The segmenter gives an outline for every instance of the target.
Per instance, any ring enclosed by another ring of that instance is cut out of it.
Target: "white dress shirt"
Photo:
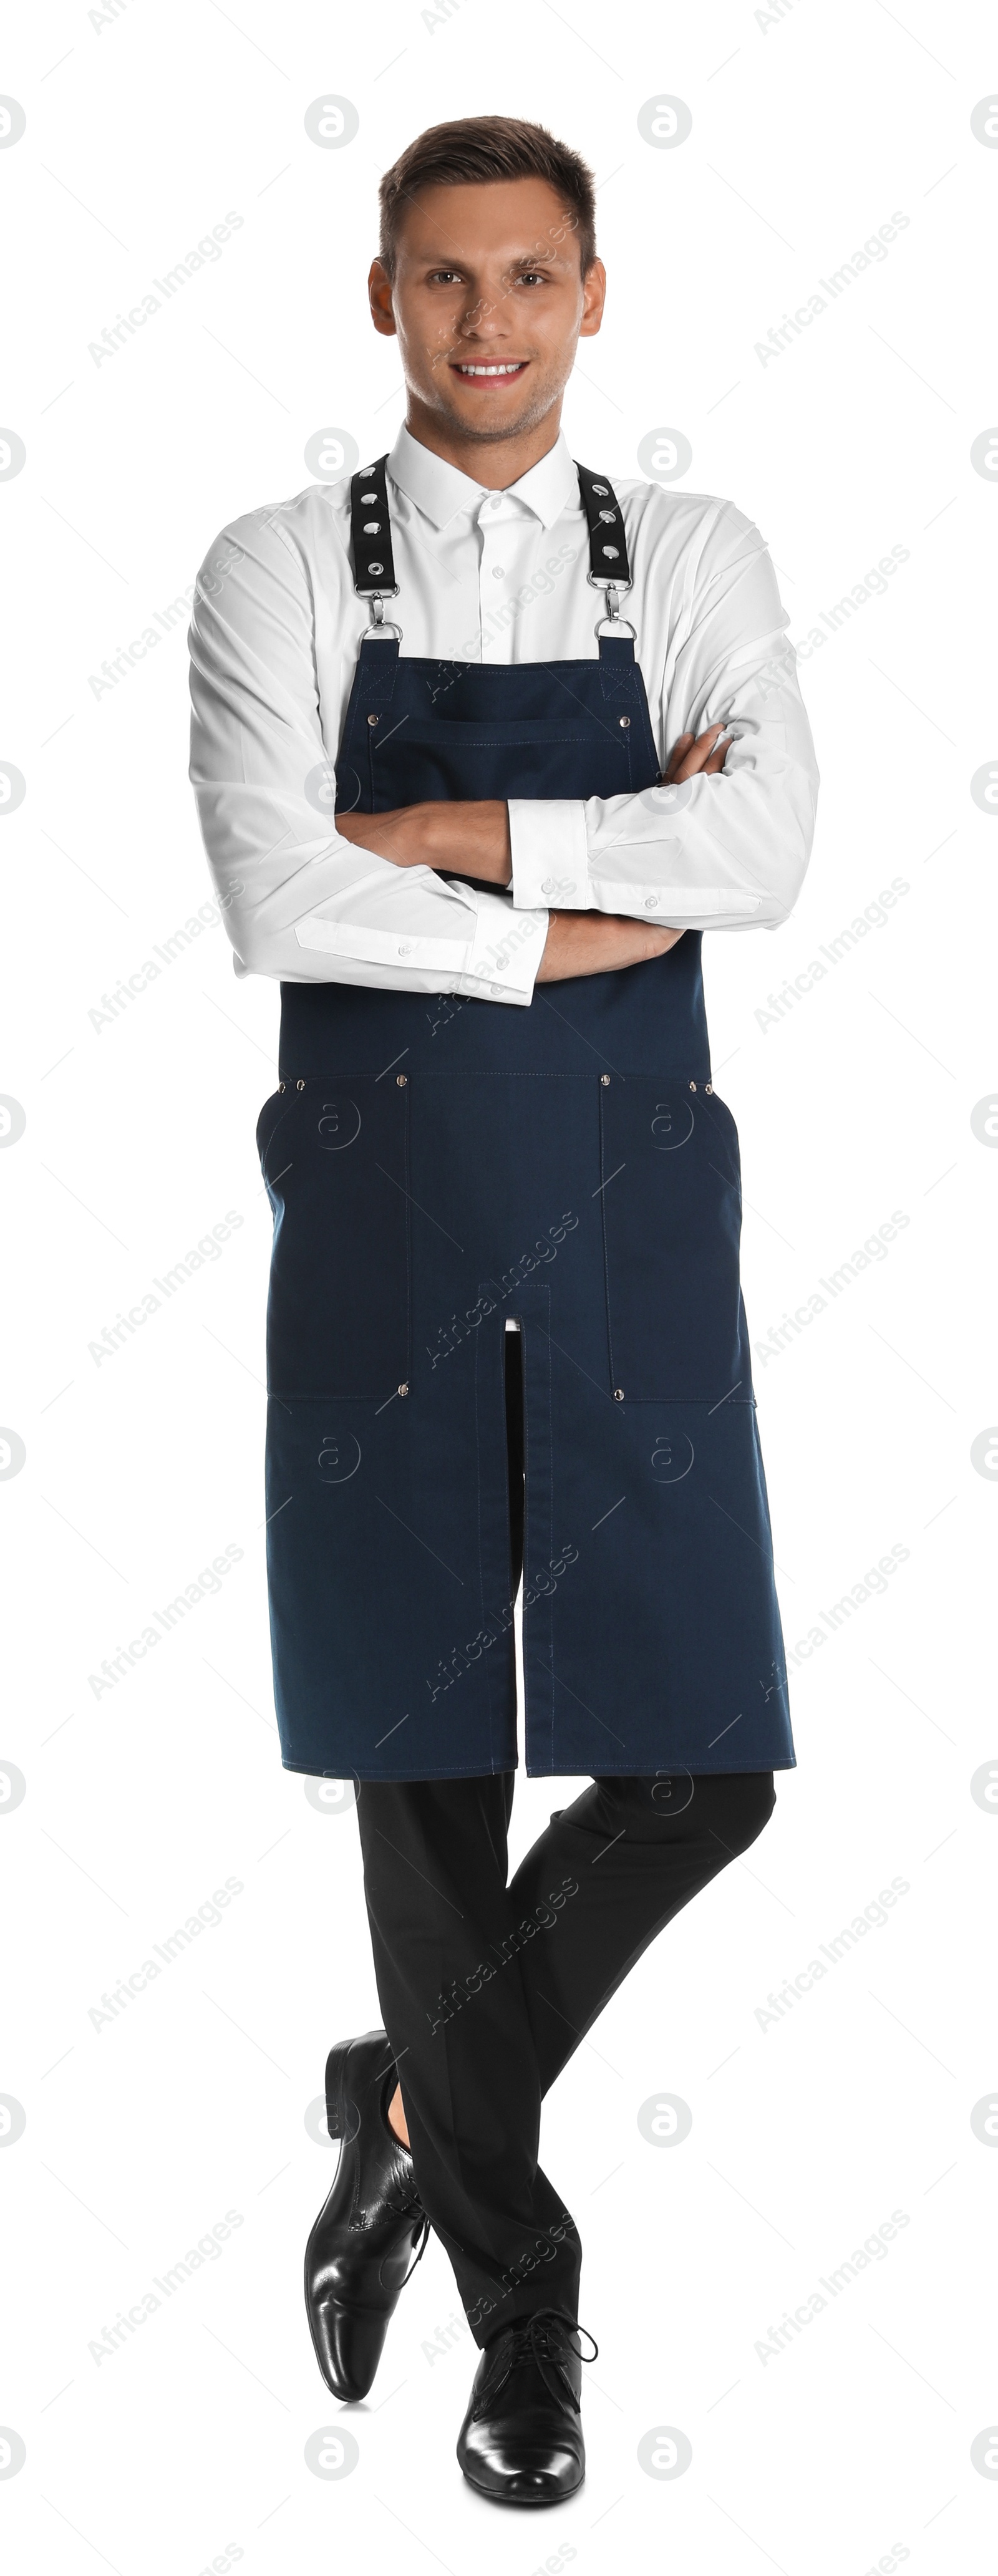
[[[239,973],[468,996],[529,1005],[552,906],[656,919],[682,928],[739,930],[782,923],[795,903],[810,853],[818,775],[772,563],[757,529],[730,502],[634,481],[614,485],[624,514],[633,585],[620,604],[633,626],[661,768],[677,736],[723,719],[733,730],[722,774],[606,798],[509,801],[512,887],[484,892],[426,866],[400,867],[335,833],[331,774],[370,607],[354,594],[349,557],[349,479],[237,517],[221,531],[199,571],[190,629],[192,720],[190,771],[206,848]],[[491,493],[401,429],[386,468],[398,597],[384,611],[403,628],[402,654],[500,665],[595,658],[603,595],[588,584],[589,544],[577,479],[565,436],[509,490]]]

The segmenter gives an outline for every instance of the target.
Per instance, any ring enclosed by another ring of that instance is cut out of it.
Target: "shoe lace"
[[[430,2220],[424,2213],[420,2220],[418,2250],[416,2251],[400,2286],[404,2287],[425,2251],[430,2232]]]
[[[516,2321],[503,2337],[493,2363],[482,2382],[476,2412],[482,2411],[494,2398],[514,2369],[533,2362],[551,2395],[569,2402],[576,2413],[580,2411],[580,2401],[563,2366],[566,2350],[570,2350],[582,2363],[594,2361],[599,2349],[594,2337],[566,2312],[549,2308],[535,2311],[529,2318]],[[586,2355],[577,2339],[582,2334],[593,2344],[593,2352]]]

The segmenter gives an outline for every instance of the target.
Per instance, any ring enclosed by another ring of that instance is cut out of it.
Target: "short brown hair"
[[[419,189],[432,185],[485,184],[506,179],[536,177],[548,182],[565,204],[578,240],[582,275],[587,273],[595,257],[595,185],[592,171],[577,152],[557,140],[545,127],[514,118],[498,115],[454,120],[428,128],[407,146],[381,180],[379,190],[381,221],[379,255],[389,279],[394,279],[399,231],[407,205]]]

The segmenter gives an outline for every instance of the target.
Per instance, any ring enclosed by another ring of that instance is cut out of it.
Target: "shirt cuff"
[[[547,935],[548,915],[546,908],[515,911],[507,895],[475,890],[477,919],[465,967],[456,987],[459,994],[529,1006]]]
[[[512,902],[517,911],[543,904],[584,911],[590,907],[588,854],[584,803],[580,800],[511,800],[508,805],[512,866]]]

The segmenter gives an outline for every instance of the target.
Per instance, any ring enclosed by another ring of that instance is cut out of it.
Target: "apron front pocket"
[[[502,798],[512,794],[541,800],[567,792],[563,782],[571,777],[578,795],[629,793],[635,780],[630,731],[603,724],[594,747],[592,726],[578,720],[571,706],[543,718],[466,720],[452,713],[441,719],[413,713],[406,720],[403,743],[408,791],[405,801]],[[393,783],[400,746],[386,729],[383,752],[378,730],[367,727],[368,772],[372,809],[381,811],[400,801]]]
[[[408,1088],[391,1076],[357,1075],[288,1085],[265,1104],[257,1127],[257,1144],[274,1223],[267,1319],[268,1392],[286,1398],[383,1399],[409,1378]]]
[[[714,1094],[681,1078],[615,1075],[601,1082],[601,1180],[612,1393],[637,1400],[753,1400],[739,1279],[741,1196],[737,1130],[731,1112]]]

